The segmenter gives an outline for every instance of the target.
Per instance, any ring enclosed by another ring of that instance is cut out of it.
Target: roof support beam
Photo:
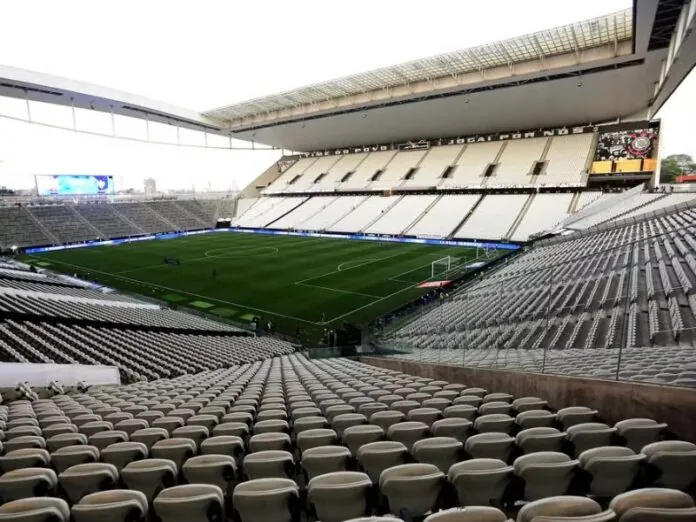
[[[533,36],[533,41],[535,45],[535,51],[537,54],[540,63],[543,70],[547,69],[543,55],[543,52],[539,41],[536,35]]]
[[[579,64],[581,60],[580,55],[579,43],[578,41],[576,32],[574,27],[571,26],[571,32],[573,39],[573,46],[576,59],[576,63],[578,63]]]

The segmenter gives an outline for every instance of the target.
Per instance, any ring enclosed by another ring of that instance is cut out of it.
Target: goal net
[[[440,259],[436,260],[431,263],[431,279],[441,276],[445,276],[449,273],[452,268],[452,262],[453,260],[451,256],[447,256]]]

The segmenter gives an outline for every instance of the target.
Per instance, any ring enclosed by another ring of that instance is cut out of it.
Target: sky
[[[551,0],[498,0],[491,2],[444,0],[431,5],[411,0],[355,0],[343,4],[321,0],[257,0],[253,1],[207,0],[99,0],[32,0],[20,2],[0,2],[0,64],[48,73],[137,94],[197,111],[201,111],[321,81],[439,53],[465,48],[585,19],[630,7],[632,0],[586,0],[582,2]],[[32,185],[33,173],[82,173],[116,175],[119,186],[141,188],[144,177],[154,176],[160,188],[226,189],[244,186],[280,156],[278,151],[228,151],[146,144],[85,135],[0,118],[0,185],[23,187]],[[664,150],[696,154],[686,115],[696,113],[696,76],[692,74],[659,114],[665,120]],[[37,120],[62,123],[66,116],[54,114],[51,108],[38,107]],[[21,110],[11,101],[0,99],[0,114]],[[129,133],[138,137],[143,129],[132,128]]]

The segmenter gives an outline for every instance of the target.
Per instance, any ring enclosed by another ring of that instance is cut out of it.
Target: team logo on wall
[[[637,158],[643,158],[650,157],[652,150],[653,141],[655,138],[655,134],[653,130],[648,130],[638,134],[634,134],[630,137],[632,138],[627,147],[628,153]]]
[[[655,143],[657,138],[657,131],[654,129],[649,129],[626,130],[601,133],[599,136],[597,148],[595,157],[595,161],[600,161],[626,159],[639,159],[652,157]]]

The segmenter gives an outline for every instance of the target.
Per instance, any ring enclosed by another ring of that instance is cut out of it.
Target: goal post
[[[436,260],[431,263],[431,279],[434,279],[439,276],[447,274],[451,270],[452,266],[452,256],[447,256]]]

